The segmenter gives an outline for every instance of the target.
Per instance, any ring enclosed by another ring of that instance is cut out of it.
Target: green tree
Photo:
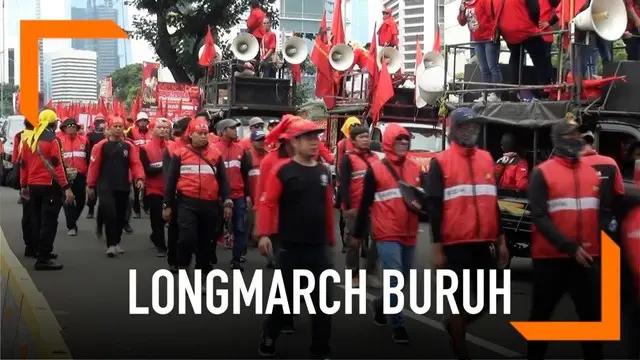
[[[176,82],[181,83],[197,83],[205,74],[205,69],[198,65],[198,52],[204,41],[207,31],[207,27],[211,26],[215,42],[220,48],[224,49],[223,58],[229,58],[230,54],[227,47],[220,40],[223,34],[240,23],[241,17],[248,8],[249,0],[126,0],[127,4],[135,7],[139,10],[148,12],[148,16],[135,16],[130,34],[135,38],[146,40],[155,50],[159,62],[170,70]],[[273,7],[274,0],[260,0],[262,7],[277,26],[277,12]],[[177,29],[173,34],[169,34],[169,27]]]
[[[0,116],[12,115],[14,114],[13,109],[13,95],[18,89],[19,87],[5,83],[0,85],[2,88],[2,92],[3,96],[0,100],[1,101],[0,108]]]
[[[314,98],[315,86],[315,78],[316,68],[308,57],[301,65],[302,79],[301,83],[298,84],[296,88],[296,97],[294,103],[295,106],[299,106],[305,103]]]
[[[141,90],[142,78],[142,64],[131,64],[115,71],[111,75],[113,90],[113,96],[119,100],[124,102],[129,107],[137,94]]]

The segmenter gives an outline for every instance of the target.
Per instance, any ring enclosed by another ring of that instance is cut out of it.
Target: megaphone
[[[444,67],[445,61],[444,57],[438,52],[431,51],[423,55],[423,62],[426,70],[432,67]]]
[[[222,50],[217,46],[219,45],[214,45],[216,56],[213,61],[214,63],[222,60]],[[204,45],[200,47],[198,54],[198,58],[202,57],[203,52],[204,52],[205,47]]]
[[[608,41],[614,41],[619,39],[624,33],[626,29],[627,19],[626,8],[623,0],[591,0],[590,6],[585,10],[576,15],[572,21],[577,29],[585,31],[593,31],[601,38]]]
[[[378,55],[377,62],[379,67],[383,66],[382,65],[382,61],[386,59],[387,63],[388,71],[390,74],[395,73],[401,68],[401,56],[398,50],[393,47],[383,47]]]
[[[353,49],[349,46],[345,44],[339,44],[332,47],[329,54],[329,58],[330,64],[333,69],[337,71],[344,71],[350,68],[354,61],[354,53]]]
[[[231,47],[231,51],[233,52],[235,58],[242,61],[248,61],[254,59],[260,50],[258,41],[254,36],[248,33],[242,33],[233,40]]]
[[[290,37],[283,45],[282,50],[282,54],[285,61],[290,64],[299,64],[305,61],[307,57],[308,53],[308,49],[306,41],[299,37]]]
[[[442,96],[445,90],[444,86],[445,76],[445,71],[443,66],[434,66],[425,70],[417,79],[420,97],[429,105],[436,105],[438,98]]]

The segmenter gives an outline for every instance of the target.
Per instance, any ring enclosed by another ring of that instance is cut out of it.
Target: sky
[[[16,62],[15,66],[16,76],[19,77],[19,20],[30,19],[35,19],[35,0],[6,0],[6,5],[5,14],[6,24],[0,24],[0,43],[4,35],[6,43],[5,48],[16,48]],[[69,0],[41,0],[41,9],[42,19],[55,20],[69,19],[70,14],[69,9]],[[132,59],[133,63],[141,63],[144,61],[154,61],[154,50],[143,40],[131,40]],[[71,39],[45,39],[43,42],[43,52],[46,54],[55,52],[59,50],[71,47]],[[128,30],[131,26],[134,16],[141,13],[133,7],[129,7],[127,23]],[[6,81],[8,77],[8,66],[3,66],[4,76],[1,78]],[[15,11],[16,5],[18,8],[17,19]],[[2,33],[6,30],[6,34]]]

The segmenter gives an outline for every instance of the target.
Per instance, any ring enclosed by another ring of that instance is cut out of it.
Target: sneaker
[[[116,253],[116,250],[115,246],[110,246],[107,248],[106,255],[109,257],[115,257]]]
[[[269,337],[265,334],[264,333],[261,335],[261,339],[258,351],[259,355],[263,357],[268,357],[270,358],[275,357],[276,353],[275,348],[275,339],[273,339]]]
[[[141,218],[141,214],[139,213],[134,213],[133,218],[135,219],[139,219]]]
[[[161,257],[159,258],[166,257],[167,255],[167,250],[165,249],[157,249],[156,257]]]
[[[494,93],[490,93],[487,98],[487,102],[500,102],[501,100],[501,98]]]
[[[50,271],[61,270],[63,267],[63,265],[58,263],[53,260],[49,258],[50,259],[40,259],[36,261],[35,266],[35,270],[40,271]]]
[[[244,268],[240,261],[236,260],[231,260],[231,269],[233,270],[237,270],[235,269],[242,271],[240,272],[244,272]]]
[[[89,211],[86,216],[86,219],[93,219],[94,217],[94,213],[93,211]]]
[[[125,231],[128,235],[129,234],[133,233],[133,231],[132,227],[128,224],[127,224],[123,227],[124,233]]]
[[[378,277],[374,275],[367,275],[366,282],[368,287],[375,289],[380,289],[382,288],[382,284]]]
[[[246,263],[247,259],[246,260],[246,255],[245,257],[244,255],[240,257],[240,263]]]
[[[77,228],[73,228],[75,229],[70,229],[67,234],[69,236],[77,236],[78,231]]]
[[[400,344],[408,344],[410,341],[409,335],[404,327],[393,328],[392,338],[395,343]]]
[[[379,326],[385,326],[389,323],[381,308],[379,309],[378,309],[373,301],[371,302],[370,303],[370,308],[374,314],[373,318],[374,324],[378,325]]]
[[[121,245],[116,245],[115,248],[116,253],[119,254],[123,254],[124,252],[124,250],[119,246]]]

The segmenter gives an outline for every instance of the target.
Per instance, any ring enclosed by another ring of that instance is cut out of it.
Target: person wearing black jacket
[[[509,255],[501,222],[500,210],[498,204],[496,180],[493,174],[493,160],[490,154],[476,146],[480,131],[479,118],[470,108],[458,108],[450,114],[451,128],[450,138],[452,142],[450,147],[436,156],[431,162],[424,186],[427,197],[427,206],[431,228],[433,245],[432,250],[434,267],[451,269],[461,280],[465,269],[476,270],[488,270],[504,267],[508,261]],[[451,338],[452,349],[458,359],[469,359],[465,338],[467,327],[487,312],[472,315],[463,311],[459,314],[452,314],[445,322],[445,327]],[[489,303],[490,283],[489,271],[485,271],[483,282],[484,305]],[[464,290],[461,286],[454,295],[457,304],[463,304]],[[470,289],[477,290],[477,284],[471,284]],[[470,278],[475,282],[475,275]],[[495,254],[499,255],[497,260]]]
[[[91,154],[92,148],[98,143],[105,138],[105,120],[103,114],[98,114],[93,122],[94,130],[90,132],[86,135],[88,142],[88,153]],[[96,193],[96,196],[87,200],[88,213],[85,218],[90,219],[94,218],[94,212],[96,203],[97,205],[98,197]]]
[[[318,128],[313,122],[306,120],[297,120],[286,132],[291,134],[294,154],[291,160],[282,161],[276,165],[268,175],[258,211],[257,230],[260,252],[266,256],[274,256],[272,243],[270,237],[274,234],[278,234],[280,245],[277,263],[281,270],[287,298],[293,298],[293,270],[304,269],[311,271],[315,279],[315,285],[311,297],[316,314],[312,315],[312,342],[310,350],[311,358],[326,358],[330,351],[329,342],[331,334],[331,315],[323,313],[319,306],[321,296],[327,297],[326,304],[331,302],[331,285],[327,286],[327,294],[320,294],[320,276],[323,271],[332,268],[327,246],[335,244],[332,191],[329,172],[325,166],[317,162],[319,143],[318,136],[323,130]],[[265,357],[273,357],[276,353],[276,342],[290,315],[284,313],[283,306],[276,306],[265,321],[258,354]]]
[[[347,238],[346,267],[354,271],[353,276],[353,283],[358,285],[359,281],[358,273],[360,269],[360,253],[366,254],[367,286],[374,288],[381,288],[382,284],[376,275],[378,256],[376,242],[369,239],[369,228],[366,229],[362,244],[356,243],[351,236],[363,192],[365,174],[371,163],[380,160],[377,155],[370,150],[370,139],[367,128],[362,126],[351,127],[349,134],[354,148],[344,153],[340,164],[339,179],[342,202],[342,210],[346,219],[345,230]]]
[[[551,135],[555,154],[548,160],[537,166],[531,174],[528,191],[529,203],[533,225],[531,251],[533,270],[533,290],[531,306],[530,321],[549,321],[556,306],[565,293],[569,293],[580,320],[585,322],[600,321],[600,272],[599,268],[600,244],[599,207],[601,182],[595,169],[580,159],[584,144],[576,122],[572,120],[563,120],[553,125]],[[602,343],[597,341],[586,341],[581,343],[583,351],[583,359],[603,359]],[[530,341],[527,347],[527,358],[533,360],[544,359],[548,343],[543,341]]]
[[[31,221],[31,216],[29,208],[29,200],[21,197],[19,201],[22,207],[22,214],[21,225],[24,244],[25,242],[25,248],[24,257],[36,257],[36,252],[35,245],[33,241],[33,234]],[[17,181],[19,182],[19,170],[21,166],[22,143],[24,130],[17,133],[14,138],[14,150],[12,156],[12,162],[16,171],[18,176]],[[25,119],[24,124],[26,131],[33,131],[34,127],[29,121]]]
[[[167,247],[165,239],[165,223],[162,217],[162,207],[163,197],[165,190],[165,178],[163,172],[163,161],[164,151],[167,146],[166,138],[169,132],[170,126],[169,121],[165,118],[158,118],[150,125],[150,129],[152,136],[150,142],[140,146],[140,158],[145,174],[145,196],[144,200],[145,204],[149,209],[151,228],[152,232],[150,238],[156,248],[158,257],[165,257],[167,252]]]

